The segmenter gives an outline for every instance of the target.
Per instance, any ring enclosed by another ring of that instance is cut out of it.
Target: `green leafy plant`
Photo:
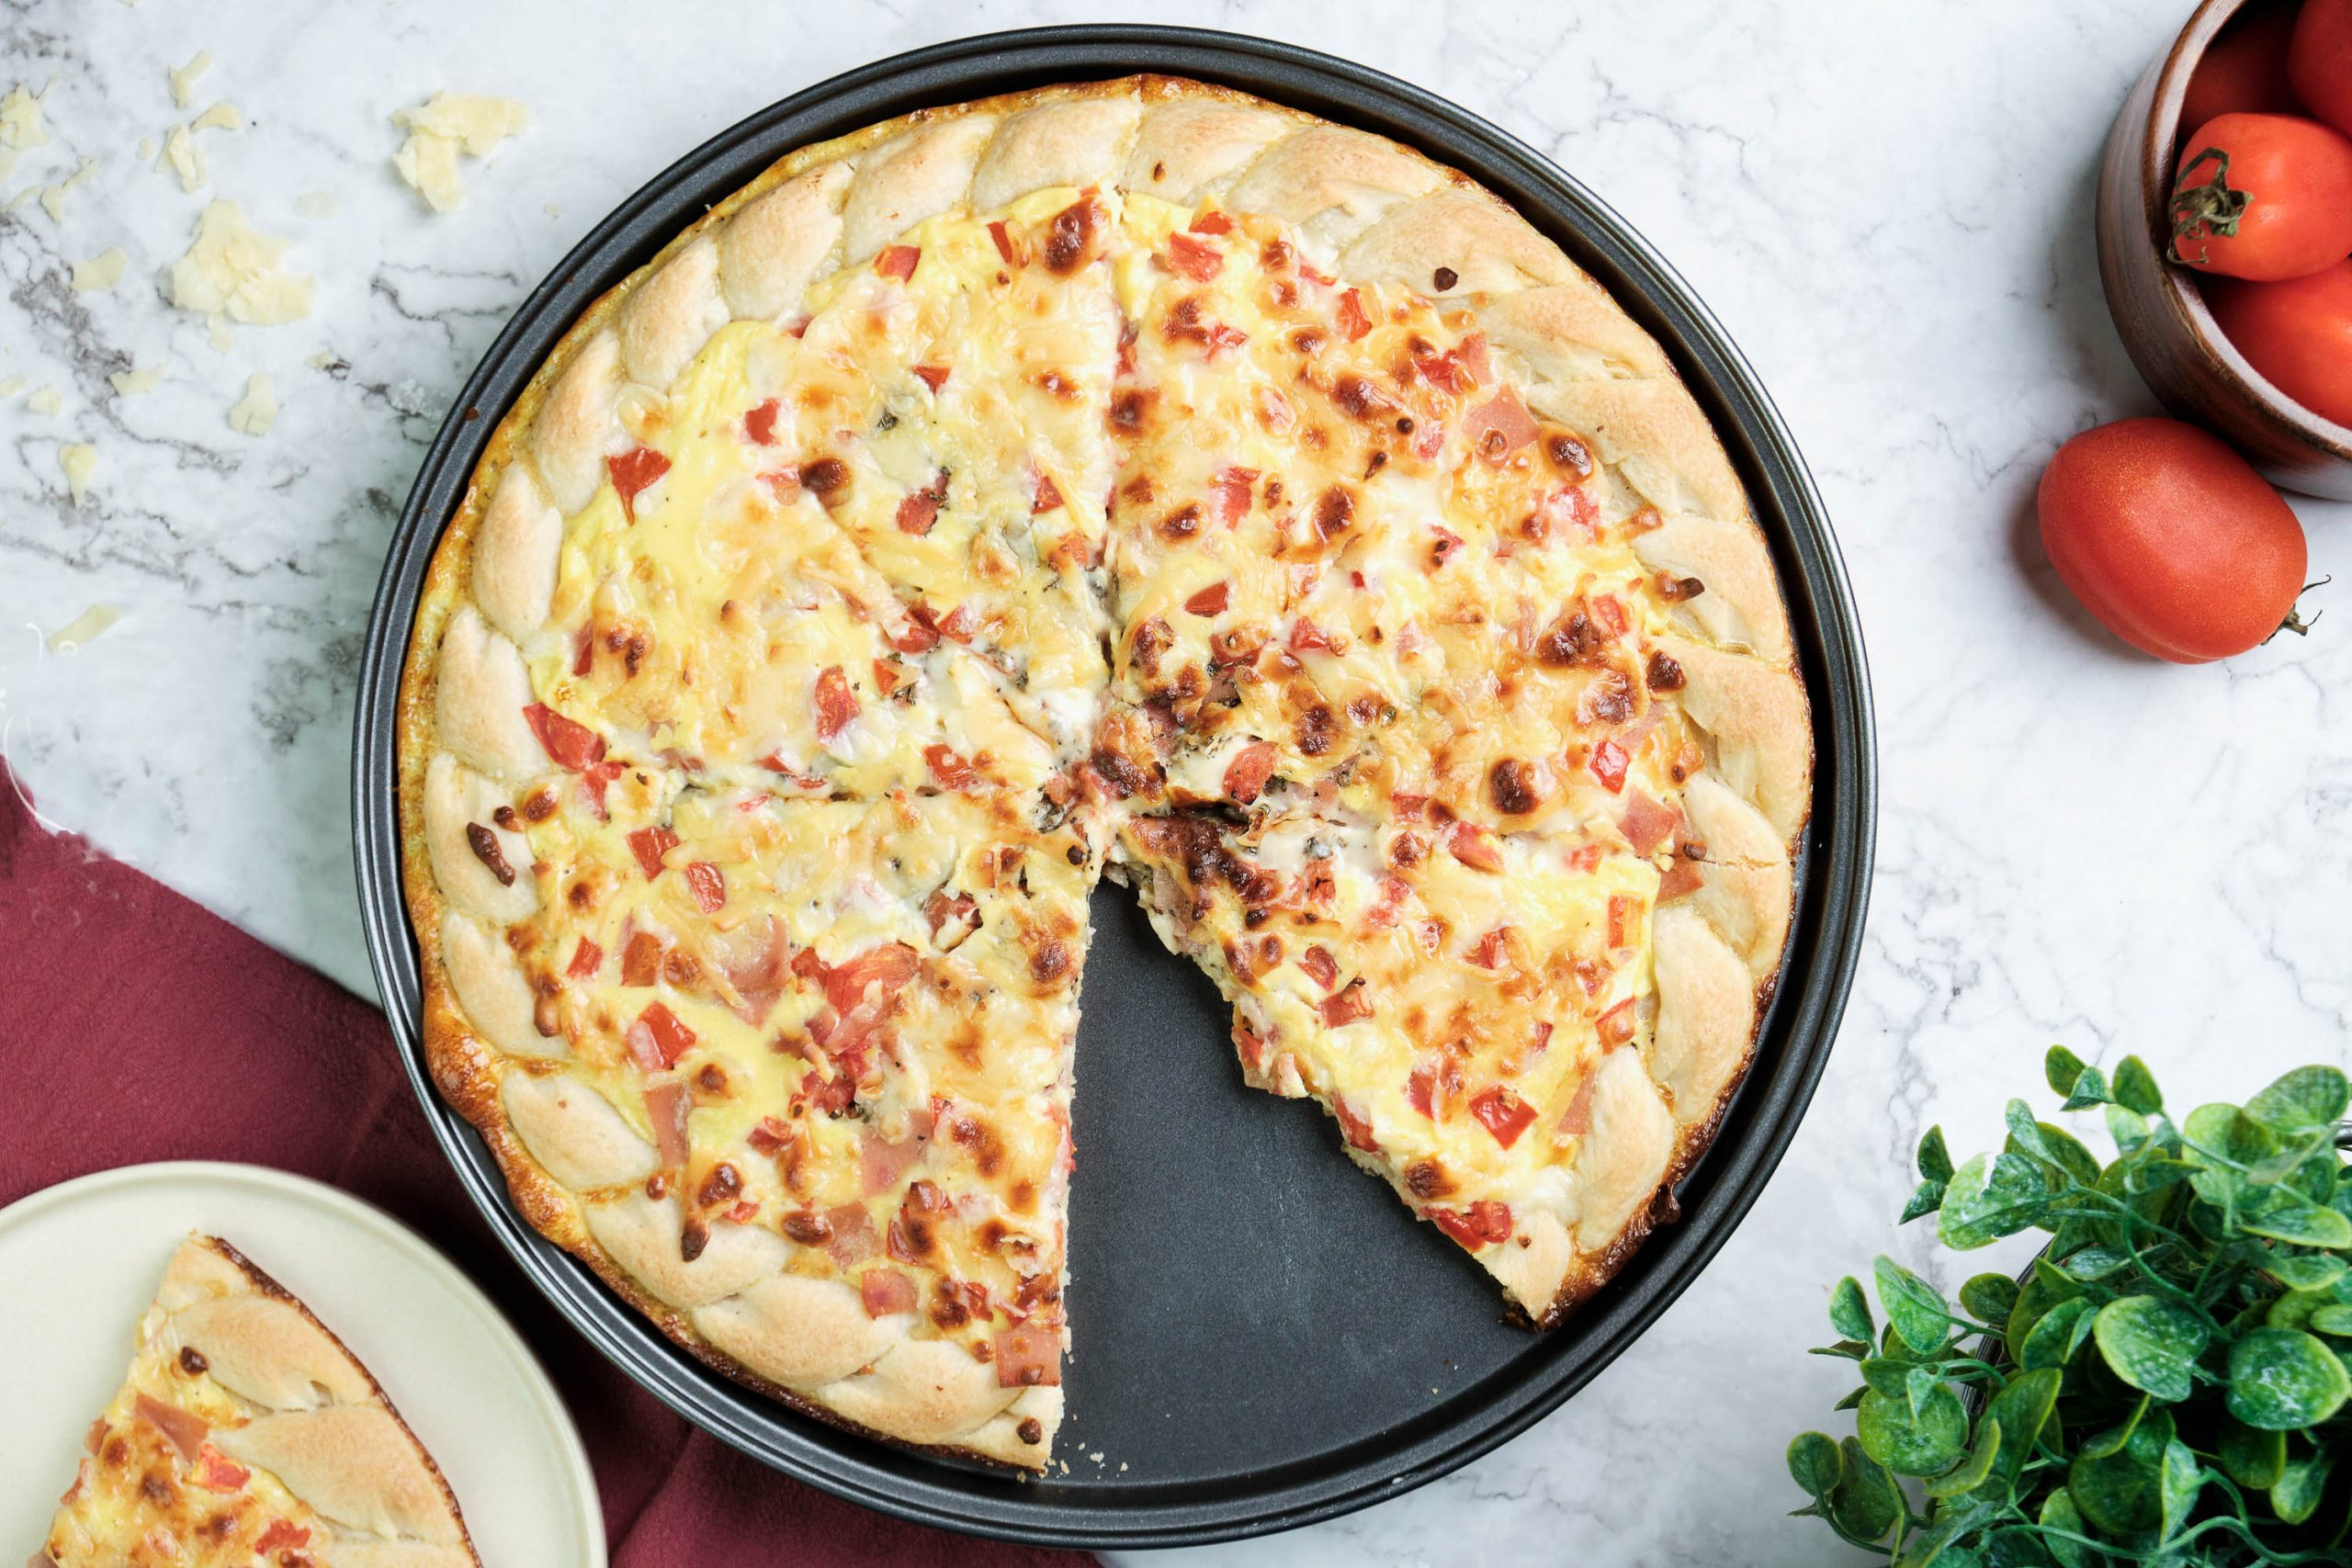
[[[1828,1303],[1838,1342],[1815,1352],[1856,1362],[1861,1382],[1837,1408],[1855,1410],[1855,1435],[1801,1434],[1788,1448],[1789,1471],[1812,1502],[1798,1511],[1904,1568],[2094,1568],[2131,1562],[2184,1566],[2352,1562],[2352,1182],[2335,1140],[2352,1092],[2336,1067],[2300,1067],[2239,1106],[2203,1105],[2175,1124],[2146,1066],[2127,1056],[2109,1077],[2056,1046],[2045,1071],[2065,1111],[2101,1109],[2118,1156],[2103,1166],[2075,1136],[2010,1100],[2003,1146],[1954,1167],[1939,1127],[1918,1147],[1919,1185],[1902,1219],[1934,1216],[1942,1244],[1964,1251],[2031,1229],[2050,1233],[2049,1244],[2021,1278],[1979,1273],[1950,1303],[1931,1282],[1883,1256],[1873,1271],[1882,1326],[1860,1281],[1840,1280]]]

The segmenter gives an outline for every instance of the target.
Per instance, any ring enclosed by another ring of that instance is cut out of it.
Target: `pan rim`
[[[1400,1495],[1481,1457],[1560,1406],[1653,1324],[1729,1239],[1786,1152],[1824,1068],[1860,957],[1875,830],[1877,770],[1867,664],[1852,596],[1827,514],[1792,436],[1757,376],[1705,305],[1643,237],[1566,171],[1478,116],[1386,74],[1291,44],[1204,29],[1125,23],[1033,28],[948,40],[859,67],[760,109],[672,164],[601,220],[517,308],[469,378],[418,468],[371,607],[357,696],[352,782],[356,872],[368,958],[406,1070],[439,1145],[484,1219],[537,1288],[622,1371],[705,1431],[821,1490],[900,1517],[995,1539],[1100,1550],[1203,1544],[1295,1528]],[[1756,1061],[1713,1146],[1678,1190],[1684,1218],[1661,1230],[1581,1314],[1510,1364],[1533,1370],[1500,1391],[1492,1376],[1409,1425],[1207,1495],[1182,1484],[1040,1484],[903,1454],[801,1419],[706,1370],[522,1220],[478,1134],[434,1089],[422,1051],[420,978],[401,886],[394,725],[401,669],[425,567],[490,433],[544,355],[582,309],[700,211],[786,151],[906,112],[1036,85],[1140,73],[1192,75],[1396,138],[1476,178],[1562,243],[1661,342],[1724,440],[1774,551],[1814,709],[1816,759],[1813,817],[1780,989],[1759,1032]]]

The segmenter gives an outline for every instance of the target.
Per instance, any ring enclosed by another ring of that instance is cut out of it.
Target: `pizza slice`
[[[1042,795],[977,789],[862,803],[787,800],[756,790],[660,789],[630,778],[594,832],[535,842],[548,916],[474,934],[517,956],[552,1032],[519,1035],[498,1091],[520,1151],[548,1179],[537,1185],[620,1289],[802,1406],[911,1441],[1038,1465],[1058,1417],[1070,1073],[1088,892],[1099,860],[1077,818]]]
[[[1759,987],[1779,957],[1791,876],[1779,837],[1742,798],[1702,774],[1690,785],[1690,821],[1639,850],[1604,818],[1589,827],[1503,835],[1430,808],[1383,818],[1275,810],[1241,824],[1206,814],[1132,818],[1124,828],[1116,867],[1136,883],[1162,939],[1203,965],[1236,1007],[1235,1043],[1250,1082],[1284,1095],[1313,1097],[1339,1121],[1349,1154],[1479,1259],[1531,1320],[1548,1325],[1598,1285],[1648,1230],[1650,1201],[1703,1141],[1749,1052]]]
[[[363,1365],[296,1299],[223,1240],[196,1234],[178,1247],[140,1325],[137,1348],[121,1388],[87,1433],[86,1452],[54,1518],[35,1568],[91,1568],[132,1562],[369,1564],[402,1568],[457,1568],[478,1563],[456,1502],[440,1472]]]

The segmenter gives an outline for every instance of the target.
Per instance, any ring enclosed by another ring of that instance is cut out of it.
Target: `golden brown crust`
[[[1533,411],[1576,430],[1662,520],[1636,547],[1645,567],[1705,585],[1679,613],[1692,684],[1681,706],[1706,734],[1726,800],[1705,803],[1726,843],[1694,896],[1661,914],[1660,1040],[1637,1086],[1612,1067],[1600,1144],[1610,1171],[1569,1225],[1521,1250],[1507,1283],[1548,1325],[1606,1280],[1647,1233],[1660,1194],[1702,1153],[1753,1043],[1758,981],[1775,967],[1787,920],[1788,867],[1809,794],[1810,737],[1776,579],[1737,479],[1707,423],[1654,341],[1548,240],[1469,181],[1392,142],[1196,83],[1140,78],[1037,91],[918,114],[789,155],[717,207],[582,314],[501,423],[429,570],[404,671],[400,732],[404,878],[421,947],[427,1051],[437,1084],[487,1140],[524,1214],[707,1364],[824,1419],[925,1447],[1020,1463],[1039,1462],[1014,1419],[1058,1409],[1058,1390],[1033,1388],[1004,1401],[911,1338],[841,1373],[880,1326],[844,1316],[839,1294],[782,1285],[763,1230],[722,1225],[693,1266],[678,1260],[676,1205],[615,1190],[639,1179],[646,1145],[594,1090],[528,1061],[561,1049],[526,1027],[529,987],[494,928],[525,897],[486,876],[466,834],[489,780],[515,784],[549,765],[518,709],[531,698],[517,646],[539,633],[551,587],[549,526],[590,503],[621,445],[624,400],[659,391],[729,318],[786,319],[816,279],[869,260],[911,225],[951,209],[987,212],[1034,189],[1098,184],[1185,202],[1203,197],[1282,220],[1346,281],[1396,280],[1472,310]],[[1736,998],[1724,990],[1724,957],[1748,980]]]

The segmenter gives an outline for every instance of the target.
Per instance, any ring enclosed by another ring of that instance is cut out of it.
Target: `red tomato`
[[[2281,391],[2326,420],[2352,428],[2352,261],[2342,261],[2309,276],[2271,283],[2221,282],[2208,286],[2204,292],[2215,318],[2234,346]]]
[[[2305,112],[2290,82],[2288,60],[2298,13],[2294,5],[2278,0],[2258,0],[2234,15],[2205,51],[2188,85],[2177,123],[2189,127],[2200,126],[2222,114],[2238,112],[2297,114]]]
[[[2208,121],[2182,143],[2182,160],[2172,198],[2173,259],[2204,271],[2260,281],[2304,276],[2352,254],[2352,140],[2314,121],[2290,116],[2233,113]]]
[[[2305,539],[2293,512],[2243,458],[2213,435],[2178,421],[2148,416],[2094,427],[2063,444],[2043,473],[2037,496],[2044,547],[2065,586],[2112,632],[2141,649],[2176,663],[2199,663],[2243,653],[2290,623],[2308,563]]]
[[[2352,0],[2305,0],[2292,35],[2288,67],[2290,81],[2312,114],[2346,135],[2352,135]]]

